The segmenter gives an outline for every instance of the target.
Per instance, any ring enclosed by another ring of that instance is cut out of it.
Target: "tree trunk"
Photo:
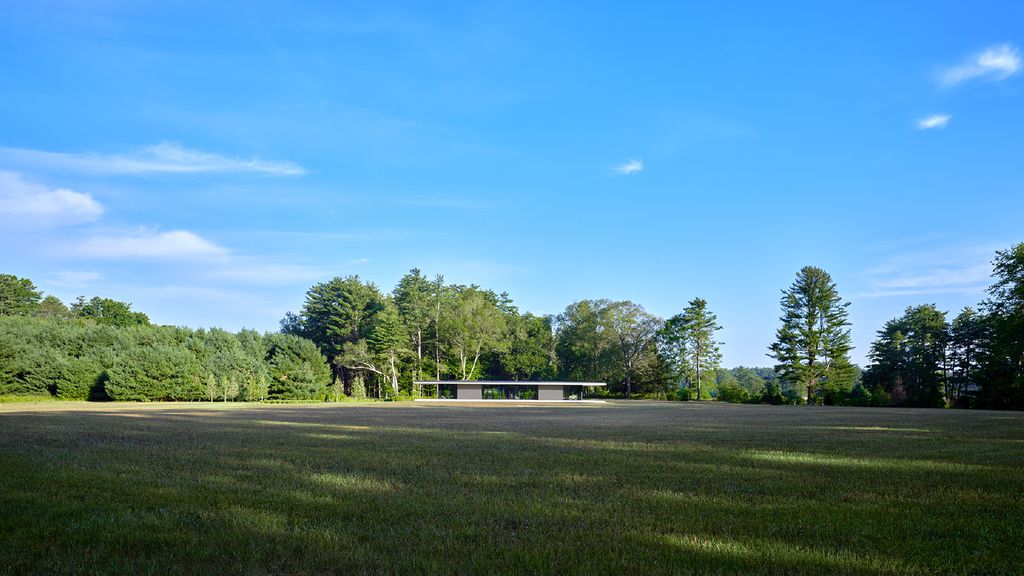
[[[471,375],[475,372],[475,368],[477,364],[481,351],[482,344],[478,344],[476,349],[474,358],[471,370],[470,369],[469,375]],[[465,380],[466,378],[462,378]]]
[[[695,350],[695,366],[697,385],[697,399],[698,401],[702,399],[702,379],[701,368],[700,355],[699,344]]]

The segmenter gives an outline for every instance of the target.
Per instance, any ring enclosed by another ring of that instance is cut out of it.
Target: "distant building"
[[[587,390],[594,387],[604,387],[606,383],[592,382],[535,381],[475,381],[445,380],[443,381],[418,381],[417,385],[436,386],[438,390],[438,398],[430,400],[473,401],[531,401],[550,402],[595,401],[585,399]]]

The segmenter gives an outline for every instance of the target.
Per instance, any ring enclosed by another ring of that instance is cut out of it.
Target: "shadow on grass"
[[[642,405],[590,411],[366,407],[319,409],[264,407],[202,411],[180,407],[3,415],[0,421],[0,526],[6,542],[0,562],[12,572],[255,573],[808,573],[1014,573],[1022,558],[1021,448],[1011,443],[1002,456],[976,455],[976,443],[1014,433],[982,423],[966,427],[973,436],[960,436],[961,421],[952,426],[930,415],[912,426],[938,430],[937,438],[915,433],[894,447],[891,431],[838,430],[789,435],[802,426],[826,426],[792,410],[706,412]],[[850,427],[896,427],[889,417],[866,413]],[[962,444],[955,452],[943,443],[951,438]]]

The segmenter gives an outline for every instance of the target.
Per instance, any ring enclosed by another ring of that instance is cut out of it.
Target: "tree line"
[[[975,307],[965,307],[951,320],[932,303],[908,307],[902,316],[889,321],[879,330],[868,354],[872,362],[863,375],[864,387],[879,397],[879,403],[912,406],[951,406],[1024,409],[1024,242],[996,254],[993,264],[995,282],[987,290],[988,298]]]
[[[69,308],[53,296],[42,297],[30,280],[0,274],[0,396],[53,397],[74,400],[199,400],[218,401],[305,400],[321,398],[331,375],[324,357],[312,341],[280,333],[261,334],[248,329],[233,334],[216,328],[210,330],[151,325],[146,314],[132,311],[130,304],[106,298],[79,299]]]
[[[338,277],[311,287],[299,312],[285,314],[280,332],[310,339],[317,344],[331,365],[332,381],[346,396],[363,392],[379,398],[400,398],[438,395],[439,390],[416,382],[447,379],[532,381],[556,379],[609,382],[609,393],[632,398],[637,393],[662,397],[709,397],[721,357],[715,333],[721,328],[703,299],[694,298],[683,312],[667,320],[659,319],[631,301],[583,300],[569,305],[561,314],[542,316],[520,312],[507,293],[499,293],[473,285],[448,284],[441,275],[430,278],[414,268],[388,293],[356,276]]]
[[[776,361],[774,367],[722,369],[718,321],[705,299],[693,297],[677,315],[660,319],[632,301],[580,300],[554,316],[520,312],[508,295],[476,286],[446,283],[442,275],[431,278],[414,268],[388,293],[356,276],[338,277],[309,287],[300,310],[284,314],[279,333],[265,335],[154,326],[130,305],[109,299],[81,297],[68,308],[52,295],[44,298],[29,280],[0,274],[0,394],[43,393],[76,398],[226,400],[379,398],[392,399],[436,396],[439,390],[416,382],[447,379],[604,381],[610,385],[601,394],[683,400],[712,398],[735,402],[1024,408],[1024,243],[995,254],[995,280],[985,301],[947,322],[945,313],[928,304],[909,307],[903,316],[885,323],[868,354],[871,364],[864,370],[850,362],[851,341],[848,308],[831,276],[820,268],[804,267],[782,294],[780,324],[767,354]]]

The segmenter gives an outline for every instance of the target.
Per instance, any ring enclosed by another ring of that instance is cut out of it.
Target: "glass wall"
[[[438,398],[442,398],[451,399],[456,398],[457,394],[457,386],[454,384],[439,384],[438,387]]]
[[[537,389],[536,385],[504,385],[484,385],[482,388],[482,395],[483,399],[506,399],[533,400],[537,399]]]
[[[583,399],[583,386],[578,386],[564,385],[563,388],[563,399],[568,400],[579,400]]]

